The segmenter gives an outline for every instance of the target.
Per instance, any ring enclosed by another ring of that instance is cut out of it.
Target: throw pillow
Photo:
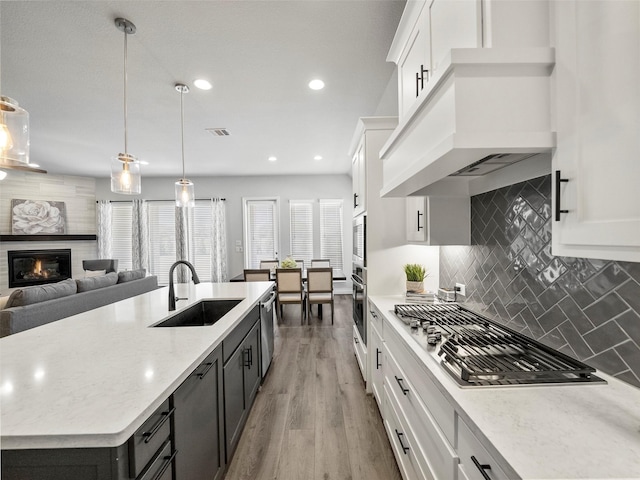
[[[123,283],[143,278],[146,276],[146,269],[140,269],[138,270],[134,270],[124,271],[118,272],[118,283]]]
[[[94,270],[96,271],[90,270],[86,270],[85,273],[85,278],[96,277],[100,276],[104,276],[106,274],[106,270]]]
[[[5,308],[24,306],[45,301],[72,295],[77,292],[77,285],[75,279],[68,279],[60,282],[38,286],[25,287],[12,292],[8,300]]]
[[[112,272],[101,276],[97,276],[81,279],[76,279],[78,293],[85,292],[114,285],[118,282],[118,276],[116,272]]]

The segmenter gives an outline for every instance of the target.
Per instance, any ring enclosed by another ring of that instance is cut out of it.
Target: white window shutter
[[[343,200],[320,200],[320,254],[321,258],[330,259],[332,267],[342,269],[344,264],[343,257]]]
[[[132,270],[132,218],[133,206],[131,202],[121,203],[117,202],[113,202],[111,206],[112,213],[112,257],[118,260],[118,271]]]
[[[305,264],[310,266],[310,262],[313,257],[313,203],[309,201],[290,200],[290,255],[295,260],[303,260]]]

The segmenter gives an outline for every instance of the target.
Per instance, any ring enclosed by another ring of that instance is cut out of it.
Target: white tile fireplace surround
[[[10,171],[0,187],[0,235],[11,235],[11,199],[49,200],[65,202],[67,216],[66,233],[70,235],[96,234],[95,179],[84,177],[36,174],[28,172]],[[13,289],[8,288],[8,251],[29,250],[71,249],[72,277],[83,277],[82,260],[97,258],[97,242],[93,240],[56,240],[15,241],[3,239],[0,243],[0,297],[9,295]]]

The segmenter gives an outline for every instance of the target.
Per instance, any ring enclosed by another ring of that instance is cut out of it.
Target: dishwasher
[[[274,317],[275,309],[274,304],[276,297],[276,293],[274,289],[265,295],[260,301],[261,340],[261,366],[262,370],[261,372],[263,382],[271,362],[274,349]]]

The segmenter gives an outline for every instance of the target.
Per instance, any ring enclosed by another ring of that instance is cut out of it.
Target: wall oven
[[[353,219],[353,263],[366,267],[366,215],[361,215]]]
[[[367,341],[366,318],[366,269],[362,266],[354,263],[352,276],[353,292],[353,314],[354,322],[360,334],[363,343],[366,345]]]

